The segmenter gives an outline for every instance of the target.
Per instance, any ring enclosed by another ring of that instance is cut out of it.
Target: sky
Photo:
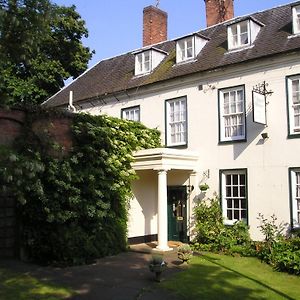
[[[89,33],[89,37],[82,42],[96,52],[89,63],[89,68],[101,60],[134,50],[142,47],[142,26],[143,8],[150,5],[156,5],[156,0],[52,0],[55,4],[69,6],[74,4],[82,18],[86,23]],[[168,39],[173,39],[197,31],[206,27],[205,9],[204,0],[160,0],[159,8],[168,13]],[[241,16],[292,2],[292,0],[235,0],[234,3],[235,16]]]

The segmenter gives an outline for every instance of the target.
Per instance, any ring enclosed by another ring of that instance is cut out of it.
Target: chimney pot
[[[167,13],[156,7],[152,6],[149,6],[144,8],[143,13],[143,46],[146,46],[158,43],[167,40],[167,20],[168,16]]]

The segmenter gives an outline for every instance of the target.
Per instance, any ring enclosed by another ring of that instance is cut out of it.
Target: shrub
[[[300,275],[300,238],[298,237],[285,238],[282,233],[283,232],[283,228],[282,224],[276,224],[277,218],[273,214],[270,220],[266,218],[260,213],[258,218],[261,222],[259,227],[261,232],[264,234],[265,238],[264,242],[259,243],[258,246],[257,256],[262,260],[267,263],[273,266],[274,270],[286,272],[291,274]]]
[[[197,250],[220,251],[227,253],[233,253],[236,249],[240,253],[249,253],[250,250],[246,250],[250,247],[250,237],[248,227],[244,222],[240,221],[231,226],[224,225],[220,204],[218,198],[202,201],[195,207],[194,214],[196,222],[195,226],[196,236],[194,242],[194,246]],[[241,251],[240,247],[245,247],[245,251]]]

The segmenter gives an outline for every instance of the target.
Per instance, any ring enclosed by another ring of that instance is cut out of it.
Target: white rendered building
[[[168,250],[167,240],[187,241],[193,234],[193,206],[203,198],[218,194],[226,224],[232,224],[238,220],[243,220],[249,225],[252,239],[260,239],[258,213],[268,217],[275,214],[279,222],[283,222],[288,230],[299,226],[300,222],[300,1],[241,17],[233,18],[233,0],[220,1],[206,0],[208,28],[168,42],[160,32],[166,30],[167,14],[152,5],[144,10],[144,48],[101,61],[44,103],[45,106],[68,107],[70,91],[75,97],[71,104],[78,111],[84,111],[94,114],[105,114],[141,122],[151,128],[159,128],[164,148],[139,151],[135,156],[133,167],[141,178],[133,184],[134,198],[131,202],[128,233],[130,242],[158,240],[158,249]],[[199,186],[206,183],[210,186],[206,192],[200,191]],[[147,37],[146,28],[153,26]]]

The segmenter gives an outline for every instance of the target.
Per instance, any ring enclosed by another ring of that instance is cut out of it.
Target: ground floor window
[[[300,227],[300,168],[291,168],[290,171],[290,182],[291,200],[292,225],[294,227]]]
[[[247,169],[240,169],[238,170],[221,170],[220,172],[221,184],[220,182],[221,190],[221,199],[223,215],[225,220],[225,224],[232,225],[237,221],[242,220],[247,223],[248,216],[247,199]]]

